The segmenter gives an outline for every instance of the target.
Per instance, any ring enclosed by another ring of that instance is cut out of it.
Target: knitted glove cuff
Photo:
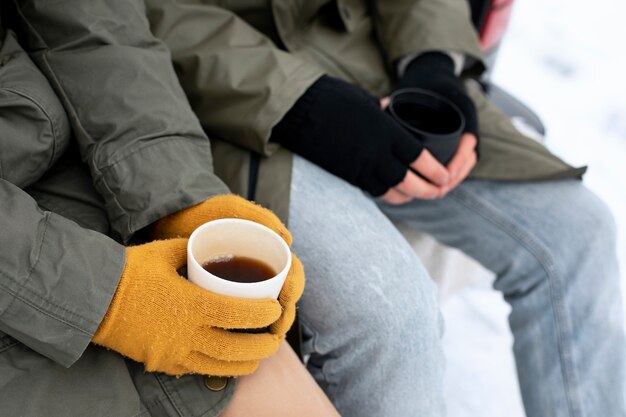
[[[411,62],[405,70],[403,78],[412,78],[418,76],[422,76],[425,72],[429,74],[438,73],[445,73],[455,77],[454,68],[454,62],[450,56],[444,53],[436,52],[429,52],[420,55]]]
[[[409,64],[403,76],[398,83],[397,88],[413,87],[424,88],[435,92],[451,100],[461,111],[465,118],[465,127],[464,132],[468,132],[474,134],[479,140],[477,111],[473,102],[466,92],[460,79],[455,75],[453,59],[448,54],[437,52],[429,52],[419,56]],[[478,144],[476,150],[478,156]]]
[[[296,102],[292,107],[283,117],[279,123],[273,127],[271,135],[271,140],[281,144],[285,144],[292,140],[292,138],[297,137],[304,127],[308,119],[310,111],[317,101],[323,92],[328,81],[326,80],[327,76],[323,76],[305,91],[305,92]]]

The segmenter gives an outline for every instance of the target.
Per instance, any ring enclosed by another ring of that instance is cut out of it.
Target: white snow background
[[[623,75],[626,65],[623,43],[626,39],[626,3],[622,0],[597,0],[593,2],[577,0],[516,0],[512,19],[498,57],[494,74],[495,81],[535,110],[541,117],[547,129],[546,145],[570,164],[590,166],[583,182],[608,204],[617,221],[619,238],[618,254],[620,261],[623,294],[626,287],[626,86]],[[510,310],[499,294],[489,288],[491,283],[482,280],[453,295],[441,308],[447,324],[443,343],[447,358],[446,393],[449,417],[521,417],[525,415],[522,407],[511,350],[512,340],[506,319]]]

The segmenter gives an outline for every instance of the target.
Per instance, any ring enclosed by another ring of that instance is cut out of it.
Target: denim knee
[[[555,200],[537,224],[515,229],[509,236],[515,244],[502,246],[509,247],[505,255],[507,262],[502,263],[500,271],[495,271],[499,277],[494,286],[509,296],[523,294],[539,286],[550,277],[562,277],[566,285],[572,284],[568,278],[590,259],[614,259],[616,254],[617,228],[612,214],[604,202],[578,182],[564,183],[556,193]],[[602,277],[611,277],[611,274],[602,274]]]
[[[569,244],[576,243],[583,247],[583,251],[591,252],[601,250],[608,250],[615,251],[617,239],[617,228],[614,216],[606,204],[591,192],[586,190],[578,201],[572,202],[578,209],[578,214],[571,217],[571,226],[576,228],[581,237],[574,242],[568,242]]]
[[[443,331],[443,321],[437,304],[437,288],[419,261],[415,257],[415,262],[406,262],[402,259],[393,261],[395,265],[376,264],[369,268],[364,268],[362,281],[355,287],[347,290],[339,285],[330,297],[334,300],[334,305],[323,308],[328,312],[322,317],[312,318],[308,313],[303,318],[303,324],[321,337],[314,344],[313,350],[323,353],[334,351],[340,346],[345,345],[352,349],[379,351],[399,349],[405,343],[438,344]]]

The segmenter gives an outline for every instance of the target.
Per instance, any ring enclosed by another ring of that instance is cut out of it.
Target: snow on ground
[[[622,272],[622,288],[626,288],[626,85],[622,74],[626,64],[621,43],[626,39],[626,30],[621,24],[626,13],[626,3],[622,0],[598,0],[591,2],[576,0],[517,0],[508,32],[500,52],[494,75],[496,82],[531,106],[542,118],[547,128],[546,144],[562,158],[575,165],[589,165],[589,170],[584,182],[606,201],[617,219],[619,239],[618,253]],[[441,308],[447,323],[444,344],[447,358],[446,393],[449,417],[523,417],[524,413],[515,376],[515,367],[511,352],[512,339],[506,320],[509,310],[502,297],[491,289],[489,280],[481,280],[451,297]]]

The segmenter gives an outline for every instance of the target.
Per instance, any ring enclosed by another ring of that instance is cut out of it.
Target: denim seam
[[[542,244],[538,242],[521,228],[497,211],[489,208],[478,199],[474,198],[472,193],[462,189],[458,189],[449,195],[452,200],[476,213],[521,244],[531,255],[535,257],[546,273],[550,290],[552,307],[557,333],[558,347],[563,381],[569,410],[572,417],[581,417],[581,411],[576,402],[580,403],[580,396],[577,391],[577,378],[572,364],[573,356],[572,350],[564,341],[568,339],[567,330],[567,319],[563,302],[563,283],[550,256],[545,254],[549,252]],[[489,213],[480,210],[489,209]]]

